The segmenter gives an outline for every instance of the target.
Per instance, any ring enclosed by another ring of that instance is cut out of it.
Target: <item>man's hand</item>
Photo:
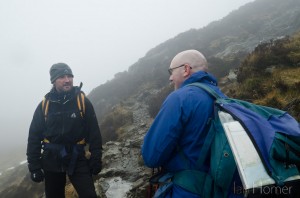
[[[31,172],[31,177],[32,181],[39,183],[43,181],[44,179],[44,174],[42,170],[40,169],[36,170]]]

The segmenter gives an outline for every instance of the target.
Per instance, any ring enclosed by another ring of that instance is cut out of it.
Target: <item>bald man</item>
[[[169,173],[177,173],[183,170],[195,170],[200,172],[198,174],[207,173],[209,168],[209,159],[202,167],[197,167],[196,163],[203,145],[204,140],[207,135],[208,129],[207,124],[209,120],[213,115],[213,106],[214,100],[206,91],[194,86],[186,86],[192,83],[197,82],[204,83],[212,88],[222,96],[226,97],[221,92],[217,86],[217,82],[215,78],[207,72],[208,68],[207,62],[203,54],[196,50],[187,50],[177,54],[173,59],[168,70],[170,74],[169,80],[173,83],[175,90],[167,97],[148,132],[146,134],[142,148],[142,154],[144,161],[147,166],[152,168],[161,167],[165,171]],[[164,192],[166,197],[181,198],[185,197],[192,198],[199,198],[202,192],[191,192],[175,182],[168,184],[157,191],[156,196],[160,193]],[[194,183],[196,185],[201,185],[201,182]]]

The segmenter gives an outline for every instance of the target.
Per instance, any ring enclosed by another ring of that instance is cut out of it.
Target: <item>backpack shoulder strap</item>
[[[197,167],[201,167],[204,163],[208,153],[209,153],[209,150],[212,143],[215,135],[215,132],[217,129],[218,131],[221,126],[217,119],[219,118],[215,114],[213,119],[209,119],[207,124],[209,128],[208,127],[208,132],[203,144],[202,148],[200,152],[199,157],[197,161]],[[203,89],[204,90],[214,98],[215,100],[223,98],[219,95],[219,94],[207,85],[203,83],[195,82],[197,83],[193,83],[186,85],[189,86],[196,86]],[[184,157],[182,158],[187,161],[187,157],[183,154],[182,150],[178,149],[180,150],[180,155]]]
[[[77,96],[77,102],[78,108],[80,112],[82,118],[84,117],[85,113],[85,96],[84,92],[80,91],[78,95]]]
[[[49,105],[49,98],[48,100],[45,96],[42,102],[42,111],[46,122],[48,113]]]
[[[194,83],[189,84],[186,86],[196,86],[201,88],[210,94],[210,95],[216,99],[220,99],[223,97],[219,96],[219,95],[218,93],[207,85],[203,83],[196,82]]]
[[[77,102],[78,108],[80,112],[81,117],[83,118],[85,113],[85,96],[84,92],[80,91],[78,95],[77,96]],[[43,114],[45,118],[46,121],[47,119],[47,118],[49,107],[49,98],[48,100],[45,96],[42,102],[42,108]]]

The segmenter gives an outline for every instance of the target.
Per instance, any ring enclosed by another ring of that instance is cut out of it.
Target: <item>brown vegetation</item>
[[[148,108],[149,115],[153,118],[156,116],[159,111],[160,108],[163,102],[166,98],[173,90],[174,88],[171,86],[167,86],[163,88],[158,92],[158,93],[152,96],[147,100]]]
[[[121,105],[116,105],[112,110],[112,111],[105,116],[100,124],[101,133],[102,135],[102,139],[103,143],[114,140],[117,140],[119,136],[121,136],[123,132],[123,127],[125,127],[125,126],[133,123],[133,113],[125,108]]]
[[[253,101],[255,103],[285,110],[287,111],[299,121],[300,121],[300,49],[300,32],[299,32],[290,38],[285,37],[285,38],[277,40],[271,40],[270,42],[259,45],[242,63],[238,71],[238,86],[232,94],[231,97],[237,97],[241,99]]]

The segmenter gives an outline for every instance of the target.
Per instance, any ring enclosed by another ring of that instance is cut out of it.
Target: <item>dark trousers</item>
[[[79,198],[97,198],[94,185],[93,179],[91,174],[90,173],[88,165],[86,161],[87,160],[78,161],[74,172],[72,175],[68,175],[71,182],[79,196]],[[66,173],[54,172],[44,171],[45,175],[45,190],[46,198],[65,198]]]

